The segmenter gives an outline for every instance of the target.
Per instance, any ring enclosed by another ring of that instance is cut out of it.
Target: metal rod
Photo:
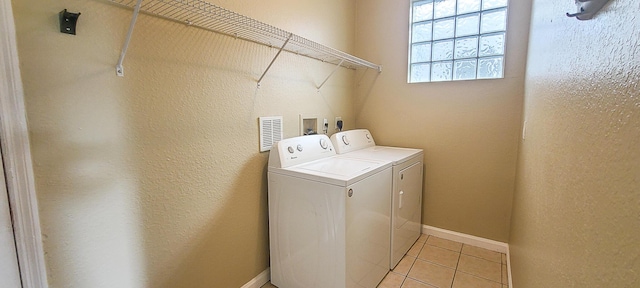
[[[124,75],[123,67],[122,65],[129,45],[132,35],[136,20],[139,13],[142,0],[138,0],[137,3],[134,8],[134,11],[126,39],[122,49],[120,57],[116,66],[116,74],[121,77],[125,76]]]
[[[340,67],[345,60],[343,58],[340,62],[326,78],[319,86],[317,89],[320,90],[322,87],[329,79]]]
[[[269,70],[282,51],[289,41],[293,35],[291,32],[288,37],[273,59],[264,72],[258,81],[258,86],[259,86],[263,78]]]

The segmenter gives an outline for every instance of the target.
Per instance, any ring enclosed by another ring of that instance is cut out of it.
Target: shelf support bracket
[[[266,74],[270,69],[273,64],[290,40],[292,38],[293,34],[291,32],[288,37],[273,59],[272,60],[266,69],[258,80],[258,88],[260,87],[262,79],[263,79]]]
[[[130,42],[137,17],[139,14],[140,9],[142,1],[143,0],[138,0],[134,8],[133,16],[131,21],[127,35],[118,62],[116,66],[116,75],[122,77],[124,77],[124,70],[122,65],[128,48]]]
[[[319,86],[318,88],[317,86],[318,92],[322,87],[332,76],[341,66],[344,61],[344,59],[342,59],[339,63],[333,70]]]

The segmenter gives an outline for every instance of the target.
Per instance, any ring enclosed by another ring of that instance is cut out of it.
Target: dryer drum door
[[[422,167],[421,163],[417,163],[400,171],[400,181],[398,186],[396,208],[398,212],[395,220],[396,228],[401,229],[406,225],[420,225],[421,214],[420,203],[422,191]]]
[[[391,267],[395,267],[402,257],[411,247],[420,235],[421,231],[422,169],[422,162],[417,162],[410,166],[397,172],[396,179],[398,183],[394,192],[393,201],[393,246]]]

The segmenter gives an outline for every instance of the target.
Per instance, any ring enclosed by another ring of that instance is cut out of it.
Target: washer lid
[[[332,157],[330,158],[322,159],[298,165],[286,168],[281,168],[269,167],[269,172],[277,173],[335,185],[347,186],[359,181],[369,176],[377,173],[391,166],[391,162],[387,161],[338,157]]]

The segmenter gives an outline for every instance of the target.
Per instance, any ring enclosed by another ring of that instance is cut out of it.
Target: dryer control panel
[[[281,140],[274,145],[274,149],[270,150],[269,163],[270,167],[284,168],[295,165],[328,157],[331,157],[337,155],[330,139],[325,134],[317,134],[315,135],[310,135],[290,138]]]
[[[357,129],[355,130],[350,130],[336,133],[331,136],[331,140],[336,149],[336,154],[342,154],[353,151],[375,146],[375,142],[370,132],[366,129]]]

